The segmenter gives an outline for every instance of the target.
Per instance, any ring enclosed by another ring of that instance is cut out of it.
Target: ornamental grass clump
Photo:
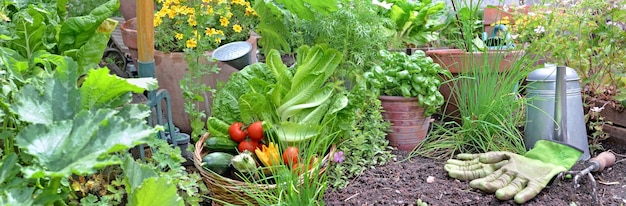
[[[165,52],[181,52],[187,49],[194,49],[198,48],[203,51],[211,50],[229,42],[240,41],[248,39],[250,31],[253,31],[258,21],[258,17],[256,11],[251,6],[250,2],[246,0],[204,0],[200,1],[194,0],[157,0],[159,10],[154,14],[155,40],[155,49]]]

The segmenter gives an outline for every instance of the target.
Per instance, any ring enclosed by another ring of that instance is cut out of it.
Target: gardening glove
[[[560,143],[547,140],[538,140],[532,149],[522,156],[511,152],[490,152],[479,154],[459,154],[458,159],[453,159],[449,160],[444,167],[448,172],[451,177],[463,180],[471,180],[470,187],[479,189],[483,191],[491,193],[495,192],[497,198],[501,200],[508,200],[514,198],[516,203],[521,204],[535,197],[550,181],[553,177],[562,172],[569,170],[577,161],[582,154],[582,151],[570,146]]]

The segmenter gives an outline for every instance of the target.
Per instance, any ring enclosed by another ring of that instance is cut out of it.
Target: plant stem
[[[451,0],[451,5],[452,3],[453,10],[455,13],[455,17],[460,30],[461,36],[464,41],[463,42],[466,49],[467,50],[469,48],[466,41],[465,40],[463,29],[463,28],[460,21],[458,13],[455,2],[455,0]]]

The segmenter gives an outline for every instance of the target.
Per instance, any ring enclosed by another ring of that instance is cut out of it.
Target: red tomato
[[[248,134],[251,139],[257,141],[263,139],[264,135],[262,125],[262,121],[259,121],[252,123],[247,129]]]
[[[243,123],[239,122],[234,122],[236,123],[232,123],[228,130],[229,134],[229,135],[233,141],[238,142],[238,143],[243,141],[247,136],[248,135],[244,130],[243,132],[242,127],[246,126]]]
[[[284,162],[287,165],[293,165],[298,164],[298,148],[289,146],[291,147],[289,147],[286,148],[282,155]]]
[[[257,148],[258,144],[258,142],[248,139],[245,140],[239,143],[238,148],[239,152],[249,151],[253,153],[254,153],[256,148]]]

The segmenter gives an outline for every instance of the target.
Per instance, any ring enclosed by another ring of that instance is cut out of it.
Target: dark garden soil
[[[513,200],[505,201],[498,200],[495,196],[469,187],[469,183],[450,178],[443,168],[444,162],[422,157],[414,157],[407,160],[408,152],[393,151],[398,156],[394,161],[382,166],[368,170],[358,177],[352,180],[347,187],[337,190],[329,187],[324,198],[327,205],[416,205],[417,199],[432,205],[516,205]],[[568,179],[560,181],[554,180],[533,199],[523,205],[561,206],[572,205],[584,206],[595,205],[619,205],[626,204],[626,162],[620,162],[624,157],[619,155],[626,154],[626,144],[610,140],[603,142],[604,149],[614,151],[617,155],[617,164],[600,172],[592,174],[597,182],[597,201],[594,201],[592,193],[593,189],[591,181],[585,176],[579,179],[580,187],[576,188],[572,179]],[[583,163],[579,163],[572,168],[573,171],[585,169]]]

